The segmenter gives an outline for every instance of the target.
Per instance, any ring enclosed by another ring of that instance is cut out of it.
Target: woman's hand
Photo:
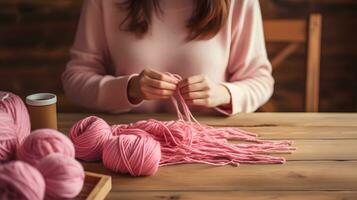
[[[193,76],[183,80],[179,82],[178,86],[183,97],[189,105],[194,105],[208,107],[225,106],[231,104],[231,96],[227,88],[220,84],[215,83],[207,77],[202,75],[196,75],[198,76]]]
[[[129,80],[128,91],[129,102],[136,104],[144,100],[166,99],[173,95],[174,92],[179,81],[176,79],[164,73],[151,69],[146,69],[141,72],[139,76],[132,77],[130,81]]]

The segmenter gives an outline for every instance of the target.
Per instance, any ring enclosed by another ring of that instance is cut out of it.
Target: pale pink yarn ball
[[[14,161],[0,166],[0,199],[3,200],[43,200],[45,193],[45,182],[43,177],[38,170],[26,163],[21,161]]]
[[[16,133],[20,142],[22,142],[23,139],[29,135],[31,130],[29,114],[25,105],[21,98],[14,94],[13,93],[0,91],[0,111],[6,112],[7,113],[13,118],[16,130]]]
[[[15,155],[17,145],[17,141],[16,130],[12,117],[7,114],[7,113],[0,111],[0,163],[3,162],[11,160],[15,157],[16,153]]]
[[[51,129],[37,129],[30,134],[23,142],[22,144],[18,149],[17,155],[18,159],[29,163],[35,166],[41,159],[49,154],[56,153],[60,153],[67,156],[74,158],[75,154],[74,146],[67,136],[55,130]]]
[[[69,135],[74,145],[76,154],[76,158],[87,161],[93,161],[100,160],[102,157],[103,146],[106,141],[111,137],[111,127],[102,119],[95,116],[91,116],[77,122],[70,131]]]
[[[147,176],[152,175],[156,173],[158,169],[161,157],[161,152],[160,143],[153,139],[149,134],[142,130],[138,129],[129,129],[122,131],[120,135],[114,137],[104,144],[103,155],[103,162],[104,166],[110,169],[115,172],[124,173],[128,173],[134,176]]]
[[[54,153],[47,156],[40,161],[37,166],[38,169],[42,174],[45,180],[46,186],[46,195],[49,199],[53,199],[74,198],[80,193],[83,186],[85,176],[83,167],[80,163],[73,158],[58,153]]]

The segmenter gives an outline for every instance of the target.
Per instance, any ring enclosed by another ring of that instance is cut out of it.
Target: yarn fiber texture
[[[69,136],[73,143],[75,148],[75,153],[77,158],[87,161],[91,161],[100,160],[102,156],[103,147],[105,142],[111,137],[111,128],[104,120],[94,116],[92,116],[84,119],[74,125],[71,130]]]
[[[21,141],[30,134],[31,128],[29,115],[26,107],[24,103],[20,97],[12,93],[8,92],[0,91],[0,111],[7,113],[11,116],[14,121],[16,132],[19,142],[23,142]]]
[[[74,146],[68,137],[61,133],[55,130],[51,129],[37,129],[30,134],[24,141],[22,145],[19,148],[17,154],[18,159],[29,163],[35,167],[41,159],[46,156],[53,153],[60,153],[64,155],[69,157],[74,158],[75,154]]]
[[[1,165],[0,166],[0,199],[3,200],[40,200],[44,199],[45,191],[45,182],[43,177],[37,169],[26,163],[21,161],[14,161]]]
[[[73,158],[57,153],[48,155],[39,162],[37,167],[43,176],[45,180],[46,186],[46,196],[49,199],[55,199],[72,198],[76,196],[80,193],[83,186],[85,176],[83,167],[80,163]]]
[[[159,164],[161,157],[161,152],[160,143],[152,138],[152,137],[143,131],[139,129],[129,129],[122,134],[109,140],[105,144],[103,151],[103,162],[104,166],[116,172],[125,173],[129,173],[134,176],[146,176],[150,175],[155,174],[158,169]]]
[[[124,173],[128,173],[134,176],[147,175],[153,175],[159,166],[192,163],[200,163],[219,166],[230,164],[236,166],[243,163],[250,164],[280,164],[285,163],[284,157],[271,156],[270,153],[290,153],[296,149],[291,147],[292,141],[270,141],[258,139],[256,134],[235,128],[227,127],[217,128],[199,123],[193,116],[185,101],[178,90],[177,90],[171,100],[177,112],[178,120],[170,121],[160,121],[153,119],[139,121],[134,123],[114,125],[110,127],[104,120],[94,116],[88,117],[77,122],[72,128],[70,132],[70,137],[74,144],[76,151],[76,157],[85,160],[98,160],[102,157],[104,166],[116,172]],[[248,143],[230,143],[229,140],[243,141]],[[180,77],[174,76],[179,79]]]
[[[17,142],[16,129],[15,125],[11,116],[7,113],[0,111],[0,163],[8,161],[14,159],[17,146]]]

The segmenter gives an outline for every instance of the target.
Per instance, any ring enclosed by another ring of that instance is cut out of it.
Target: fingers
[[[178,88],[179,86],[182,97],[184,98],[188,105],[205,106],[209,105],[208,104],[209,96],[209,85],[206,77],[202,75],[197,75],[185,79],[181,81],[178,85]]]
[[[140,81],[142,81],[143,85],[148,85],[155,88],[169,90],[174,90],[176,89],[176,85],[172,83],[158,80],[156,79],[150,78],[149,76],[145,75],[144,74],[144,78]]]
[[[209,107],[210,105],[210,98],[209,91],[207,90],[203,90],[205,91],[190,92],[182,95],[188,105],[192,105],[199,106]]]
[[[161,96],[165,96],[169,97],[173,95],[174,91],[172,90],[159,89],[148,86],[144,86],[141,88],[143,92],[147,94],[151,94]]]
[[[144,96],[145,99],[148,100],[154,100],[163,99],[167,99],[170,97],[168,96],[162,96],[149,93],[145,93]]]
[[[165,99],[170,98],[173,94],[177,87],[178,80],[176,78],[172,77],[168,74],[165,74],[152,69],[144,69],[140,75],[139,86],[140,84],[140,90],[144,99],[150,100],[159,99]]]
[[[181,95],[182,93],[183,95],[190,92],[194,92],[198,91],[205,90],[209,89],[209,86],[207,82],[198,82],[200,83],[190,84],[192,85],[187,85],[184,87],[180,88]]]
[[[143,74],[153,79],[155,79],[159,81],[162,81],[170,83],[175,85],[178,84],[179,81],[175,78],[170,76],[167,74],[157,71],[153,69],[145,69],[143,72]]]
[[[200,91],[196,92],[190,92],[182,95],[182,97],[186,100],[202,99],[210,97],[209,96],[209,92],[207,91]]]
[[[185,102],[189,105],[202,106],[206,107],[210,107],[211,105],[210,99],[208,98],[204,98],[206,99],[194,99],[188,100]]]
[[[178,86],[180,87],[178,88],[182,88],[187,86],[193,84],[205,81],[206,79],[206,77],[202,75],[195,75],[197,76],[193,76],[185,79],[179,82]]]

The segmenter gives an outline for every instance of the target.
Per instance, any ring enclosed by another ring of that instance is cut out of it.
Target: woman
[[[262,26],[261,14],[258,0],[85,0],[74,44],[71,50],[71,59],[62,77],[66,95],[76,103],[88,108],[108,112],[172,112],[172,106],[168,100],[175,90],[179,90],[188,104],[198,108],[202,111],[211,108],[227,115],[233,115],[240,112],[253,112],[270,98],[273,91],[273,79],[271,75],[271,65],[267,57]],[[179,81],[172,77],[167,72],[180,75],[183,79]]]

